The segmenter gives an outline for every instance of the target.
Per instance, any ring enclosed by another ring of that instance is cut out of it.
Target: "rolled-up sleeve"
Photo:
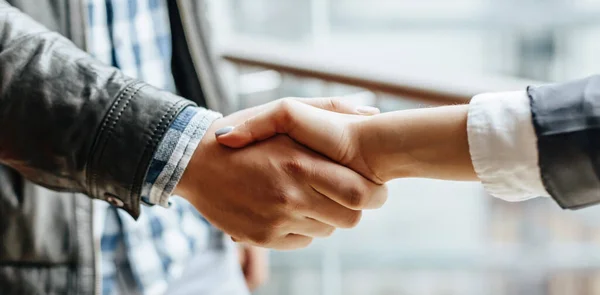
[[[207,130],[214,121],[222,116],[218,113],[198,107],[189,106],[178,115],[165,134],[154,155],[146,175],[144,186],[142,192],[142,202],[148,205],[160,205],[164,207],[169,207],[169,198],[180,180],[191,158]]]
[[[470,152],[474,168],[486,191],[493,196],[509,201],[521,201],[542,196],[549,196],[541,177],[538,161],[537,139],[532,121],[532,117],[529,98],[526,91],[517,91],[513,92],[505,92],[481,94],[476,96],[472,99],[469,107],[467,128]]]

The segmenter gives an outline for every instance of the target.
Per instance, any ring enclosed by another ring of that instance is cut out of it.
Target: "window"
[[[563,211],[549,199],[537,199],[521,203],[509,203],[487,196],[478,184],[407,179],[390,182],[390,200],[383,209],[366,213],[358,229],[339,231],[331,238],[318,241],[308,249],[291,252],[272,252],[272,280],[259,294],[381,295],[386,294],[600,294],[600,223],[600,207],[573,212]],[[220,46],[231,44],[275,44],[300,51],[309,48],[338,62],[359,63],[394,71],[453,76],[457,74],[497,75],[547,81],[572,79],[600,72],[600,3],[593,0],[421,0],[313,0],[309,1],[283,0],[212,0],[215,35]],[[259,68],[239,67],[227,85],[236,89],[241,108],[285,96],[345,95],[371,103],[376,103],[385,110],[420,107],[425,104],[345,85],[338,85]]]

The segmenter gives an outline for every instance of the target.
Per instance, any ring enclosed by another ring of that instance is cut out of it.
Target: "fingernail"
[[[375,115],[380,113],[380,110],[377,108],[369,106],[359,106],[357,107],[356,108],[356,112],[361,115]]]
[[[234,127],[232,126],[228,126],[221,128],[214,132],[217,137],[229,133],[234,130]]]

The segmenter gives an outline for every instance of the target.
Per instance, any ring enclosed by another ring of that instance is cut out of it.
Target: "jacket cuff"
[[[88,166],[87,175],[89,194],[94,197],[107,201],[113,205],[122,208],[136,219],[140,213],[140,197],[143,184],[146,173],[159,143],[178,114],[186,107],[193,103],[168,92],[162,91],[141,82],[134,82],[122,90],[104,118],[94,144]]]
[[[534,127],[538,138],[539,164],[543,183],[552,197],[563,209],[577,209],[600,203],[600,182],[599,178],[600,160],[600,100],[600,76],[596,76],[585,79],[559,84],[528,88]]]

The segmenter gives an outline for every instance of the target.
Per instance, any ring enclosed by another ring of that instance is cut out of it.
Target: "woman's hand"
[[[278,134],[286,134],[296,141],[359,173],[370,180],[380,184],[384,182],[372,169],[363,155],[371,152],[361,150],[366,147],[361,140],[363,122],[371,115],[379,114],[379,110],[371,107],[357,106],[339,99],[330,98],[325,100],[321,99],[282,99],[266,105],[263,111],[239,125],[222,128],[216,132],[218,142],[233,148],[240,148],[255,142],[264,140]]]
[[[338,99],[320,100],[318,104],[310,99],[284,99],[265,105],[262,111],[238,126],[230,126],[217,131],[217,142],[237,149],[258,141],[264,140],[277,134],[286,134],[296,141],[359,173],[373,182],[380,184],[392,179],[410,177],[429,178],[451,180],[477,180],[470,157],[467,133],[467,119],[468,105],[462,105],[399,111],[379,115],[379,109],[367,107],[358,107]]]

